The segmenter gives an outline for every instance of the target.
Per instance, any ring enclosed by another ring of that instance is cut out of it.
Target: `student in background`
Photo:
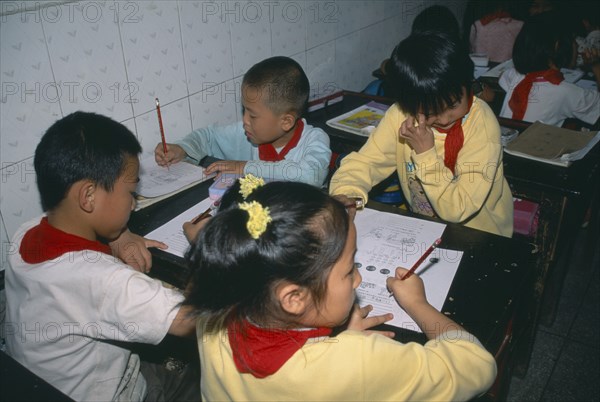
[[[167,144],[167,153],[163,153],[163,145],[159,143],[155,149],[155,157],[158,164],[163,166],[178,162],[187,157],[198,162],[206,156],[214,157],[223,160],[212,164],[207,167],[206,173],[229,173],[242,174],[251,173],[259,177],[278,180],[299,181],[318,186],[322,185],[327,175],[331,156],[329,145],[329,138],[323,130],[310,126],[301,117],[306,107],[309,94],[309,82],[300,65],[291,58],[278,56],[263,60],[249,69],[242,81],[242,95],[243,117],[242,121],[231,125],[219,127],[212,126],[195,130],[175,144]]]
[[[600,93],[596,90],[583,89],[574,84],[564,81],[560,68],[573,66],[576,57],[574,37],[570,24],[561,24],[561,16],[551,11],[531,17],[524,25],[515,42],[513,53],[514,68],[506,70],[499,79],[499,84],[507,93],[499,116],[532,122],[539,121],[551,125],[561,126],[566,118],[576,118],[588,124],[594,124],[600,116]],[[592,69],[598,75],[598,66]]]
[[[471,53],[479,53],[486,54],[491,62],[501,63],[512,57],[513,44],[523,24],[521,20],[513,19],[505,1],[487,1],[482,3],[486,8],[484,15],[472,24],[469,39]]]
[[[555,11],[563,8],[563,5],[561,4],[561,0],[531,0],[529,8],[529,16],[533,16],[541,14],[548,12]]]
[[[411,34],[432,31],[445,33],[450,37],[458,41],[460,40],[460,30],[458,21],[451,10],[445,6],[437,5],[433,5],[420,12],[415,18],[411,26]],[[394,92],[396,89],[387,76],[387,70],[390,59],[389,58],[382,61],[380,68],[382,74],[382,78],[373,82],[369,86],[364,92],[368,94],[383,96],[391,98],[395,97]]]
[[[360,399],[366,401],[432,400],[467,400],[487,390],[493,382],[496,374],[495,361],[474,336],[427,303],[422,280],[415,274],[403,281],[398,279],[408,271],[400,268],[386,281],[396,300],[423,329],[429,340],[425,345],[414,343],[403,344],[390,339],[393,333],[375,333],[366,330],[391,319],[391,315],[368,317],[372,307],[359,308],[355,303],[355,290],[362,280],[353,261],[356,248],[356,229],[353,221],[354,209],[346,210],[343,204],[315,188],[302,183],[272,182],[240,193],[240,185],[233,186],[224,197],[219,213],[208,223],[186,257],[194,271],[192,286],[186,302],[195,308],[200,316],[197,329],[201,366],[201,389],[203,400],[247,400],[251,401],[286,400],[331,401]],[[333,337],[332,330],[343,326],[343,330]]]
[[[580,18],[582,27],[582,31],[583,36],[577,37],[576,40],[578,47],[577,65],[580,67],[587,66],[591,67],[593,70],[594,64],[594,53],[600,52],[600,14],[591,12],[590,14],[589,10],[581,10]]]
[[[161,282],[133,269],[112,255],[106,241],[118,238],[124,230],[135,204],[134,195],[138,180],[140,145],[135,136],[124,126],[106,117],[90,113],[76,112],[58,121],[49,128],[36,148],[34,162],[39,192],[46,215],[26,223],[16,233],[13,241],[19,251],[10,255],[10,263],[6,270],[6,342],[8,354],[36,374],[75,400],[153,400],[160,397],[174,400],[199,399],[199,385],[191,366],[182,374],[167,371],[160,366],[145,362],[127,348],[127,342],[157,344],[168,334],[190,336],[194,334],[195,321],[187,314],[189,308],[179,306],[184,299],[180,292],[163,287]]]
[[[411,28],[411,34],[431,31],[442,32],[455,39],[460,41],[460,30],[458,21],[452,11],[447,7],[439,5],[434,5],[425,9],[418,14],[413,21]]]
[[[384,117],[360,151],[351,153],[343,159],[330,184],[330,194],[357,198],[365,204],[371,188],[397,170],[403,193],[412,211],[426,216],[437,216],[445,221],[462,223],[466,226],[510,237],[513,229],[513,203],[510,189],[503,175],[502,150],[499,125],[495,116],[487,104],[472,95],[473,64],[465,47],[441,33],[424,33],[410,35],[394,49],[390,64],[391,80],[398,89],[394,104],[389,108]]]

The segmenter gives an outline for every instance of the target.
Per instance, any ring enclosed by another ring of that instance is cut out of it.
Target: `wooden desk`
[[[583,160],[573,163],[569,168],[565,168],[504,154],[504,171],[514,196],[536,202],[541,205],[538,230],[533,242],[539,250],[539,260],[534,275],[534,282],[530,290],[530,296],[528,316],[530,321],[529,336],[523,343],[516,371],[517,375],[524,375],[527,369],[535,332],[538,322],[549,324],[553,321],[563,281],[568,265],[563,263],[570,258],[574,236],[590,203],[595,200],[594,213],[598,213],[598,192],[600,181],[600,145],[597,145]],[[307,121],[312,125],[323,128],[330,135],[332,151],[340,153],[345,153],[357,150],[366,142],[367,138],[332,128],[326,125],[326,121],[374,99],[391,105],[392,99],[376,98],[343,90],[343,100],[309,114]],[[500,125],[524,130],[528,123],[499,118]],[[589,250],[591,253],[591,244],[598,234],[597,228],[588,235]],[[335,99],[339,98],[340,94],[330,96]]]
[[[445,230],[441,247],[464,251],[463,257],[442,311],[464,326],[481,340],[488,350],[496,356],[500,370],[497,383],[484,399],[501,399],[507,391],[512,367],[513,352],[516,342],[523,334],[527,324],[522,305],[528,301],[522,297],[530,287],[533,261],[536,257],[531,244],[467,228],[457,224],[449,224]],[[207,197],[210,182],[206,182],[133,214],[128,227],[136,233],[145,234]],[[152,275],[179,287],[184,287],[190,272],[183,259],[158,250],[153,250],[154,263]],[[388,327],[395,331],[398,340],[425,342],[424,335],[411,331]],[[395,213],[414,215],[400,209],[370,201],[369,207]]]
[[[534,241],[540,251],[540,262],[536,273],[535,286],[533,290],[535,302],[540,306],[532,317],[533,322],[540,322],[549,326],[554,320],[564,278],[568,269],[576,235],[590,204],[594,215],[598,213],[598,198],[600,186],[600,145],[596,145],[584,159],[575,162],[568,168],[537,162],[504,153],[504,172],[514,197],[531,200],[540,204],[539,226]],[[598,237],[598,228],[590,228],[587,241],[586,254],[591,256],[593,240]],[[500,125],[512,127],[522,131],[529,125],[507,119],[499,118]]]

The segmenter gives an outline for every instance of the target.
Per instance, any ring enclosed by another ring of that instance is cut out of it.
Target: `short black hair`
[[[445,33],[456,40],[459,40],[460,36],[460,30],[458,21],[450,9],[444,6],[438,5],[434,5],[425,9],[418,14],[413,21],[411,29],[411,34],[432,31]]]
[[[285,321],[286,316],[274,299],[273,288],[283,280],[305,287],[311,292],[312,298],[317,306],[324,299],[328,276],[334,264],[340,257],[346,243],[349,229],[349,218],[343,204],[314,186],[297,182],[271,182],[254,190],[245,201],[256,201],[268,209],[272,220],[258,239],[252,238],[247,229],[248,213],[238,207],[243,200],[239,193],[239,182],[230,188],[222,198],[219,210],[200,233],[186,256],[193,274],[192,286],[185,303],[193,306],[208,319],[211,329],[220,330],[227,323],[247,318],[258,325],[275,320]]]
[[[544,12],[533,16],[524,23],[521,30],[515,40],[513,51],[513,62],[516,70],[522,74],[548,69],[550,61],[559,68],[568,66],[573,57],[573,46],[574,34],[572,25],[566,24],[558,13],[553,11]]]
[[[252,87],[258,90],[260,94],[264,97],[263,101],[266,106],[277,115],[284,113],[294,113],[298,119],[303,114],[306,108],[310,90],[309,81],[304,71],[298,62],[288,57],[280,56],[275,56],[264,60],[256,64],[249,69],[244,76],[242,85]]]
[[[71,186],[80,180],[89,179],[108,191],[112,191],[114,184],[125,168],[127,156],[137,156],[141,151],[141,146],[134,134],[123,125],[107,117],[99,114],[77,111],[57,121],[46,131],[36,149],[34,159],[34,165],[37,177],[37,184],[44,211],[52,210],[63,200]]]
[[[412,34],[397,45],[393,51],[390,62],[387,68],[391,85],[394,87],[395,100],[403,112],[415,116],[420,112],[427,116],[441,113],[446,108],[462,98],[464,89],[469,90],[473,81],[474,65],[465,46],[444,33],[438,32],[422,32]]]

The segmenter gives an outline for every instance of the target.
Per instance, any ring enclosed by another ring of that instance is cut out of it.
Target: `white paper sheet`
[[[400,215],[381,212],[369,209],[358,212],[355,221],[357,229],[357,251],[355,259],[363,280],[357,291],[360,306],[371,304],[374,308],[370,315],[379,315],[392,312],[394,319],[386,324],[421,332],[414,321],[400,307],[386,288],[386,277],[394,276],[396,267],[410,268],[437,238],[441,238],[446,225]],[[425,286],[427,299],[436,309],[441,310],[461,259],[463,252],[438,248],[422,263],[415,273],[423,279]]]
[[[136,190],[139,195],[149,198],[156,197],[175,192],[193,183],[204,181],[210,178],[204,174],[204,169],[186,162],[180,162],[169,166],[168,168],[159,166],[155,161],[153,154],[144,154],[140,159],[140,171],[139,175],[140,179]]]
[[[191,220],[208,209],[212,205],[214,201],[207,197],[206,199],[187,210],[163,225],[144,236],[147,238],[161,241],[165,243],[169,246],[165,251],[183,258],[190,245],[182,229],[183,223]]]

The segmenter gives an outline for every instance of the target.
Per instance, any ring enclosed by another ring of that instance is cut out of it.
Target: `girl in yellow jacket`
[[[355,306],[355,290],[363,279],[353,261],[356,250],[356,230],[353,220],[354,209],[346,210],[343,204],[311,185],[293,182],[272,182],[265,185],[252,185],[244,178],[224,195],[219,211],[200,233],[187,257],[195,274],[186,303],[196,308],[199,315],[197,330],[201,367],[201,393],[204,401],[342,401],[467,400],[487,390],[496,378],[496,365],[494,359],[473,335],[429,304],[426,298],[422,280],[416,275],[400,280],[407,270],[398,267],[395,276],[386,279],[395,299],[421,327],[429,341],[423,345],[413,342],[404,344],[391,339],[393,332],[372,333],[366,329],[392,319],[391,315],[367,316],[372,308]],[[345,329],[334,336],[332,328]]]

